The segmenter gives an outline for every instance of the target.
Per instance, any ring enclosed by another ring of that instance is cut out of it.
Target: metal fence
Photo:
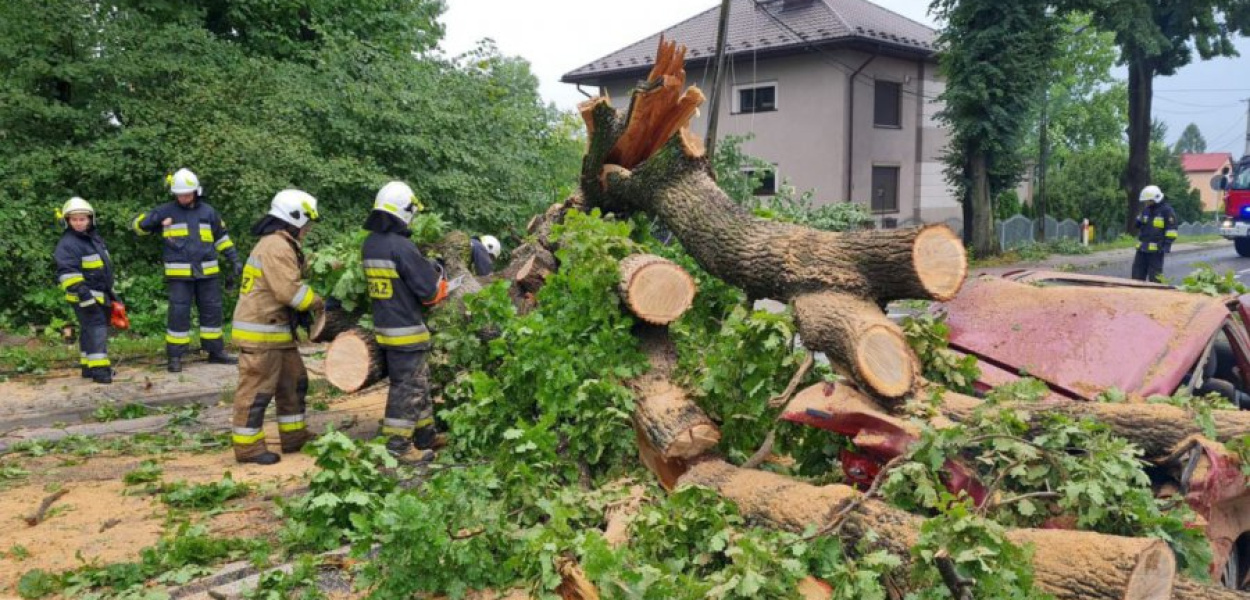
[[[995,226],[996,234],[1003,249],[1016,248],[1040,241],[1036,235],[1035,220],[1018,214],[1002,221],[996,221]],[[1045,237],[1046,241],[1070,240],[1079,242],[1081,238],[1081,224],[1071,219],[1058,221],[1048,215],[1044,220]],[[1214,235],[1219,233],[1219,226],[1214,223],[1183,223],[1178,228],[1178,234],[1184,237],[1206,235]],[[1095,228],[1095,242],[1110,241],[1117,239],[1123,232],[1123,227],[1112,226],[1105,229]]]

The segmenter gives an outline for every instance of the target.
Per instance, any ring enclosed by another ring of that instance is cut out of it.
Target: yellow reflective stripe
[[[213,265],[211,266],[205,266],[203,269],[203,275],[211,275],[220,273],[220,267],[217,265]]]
[[[1168,230],[1165,235],[1167,238],[1174,239],[1178,237],[1178,231],[1174,230]]]
[[[399,278],[398,272],[394,269],[384,268],[365,268],[365,273],[367,277]]]
[[[191,277],[191,269],[166,269],[165,276],[172,277]]]
[[[246,341],[262,343],[280,343],[293,341],[292,335],[289,331],[280,333],[264,333],[242,330],[236,327],[232,334],[234,341]]]
[[[250,445],[264,440],[265,436],[264,432],[261,431],[255,434],[248,435],[232,434],[232,443],[240,445]]]
[[[200,238],[202,242],[210,243],[214,241],[211,225],[205,224],[200,224],[199,228],[199,232]]]
[[[410,437],[413,435],[415,428],[404,428],[388,426],[384,425],[381,429],[381,435],[385,436]]]
[[[107,357],[103,359],[95,360],[89,360],[85,362],[86,366],[91,367],[104,367],[112,365],[110,361]]]
[[[165,229],[162,234],[165,238],[174,237],[187,237],[190,233],[184,228],[182,229]]]
[[[253,277],[260,277],[263,275],[263,271],[259,268],[255,267],[250,264],[245,264],[243,271],[244,275],[249,275]]]
[[[403,336],[388,336],[379,334],[375,336],[378,343],[383,345],[400,346],[422,343],[430,340],[431,336],[429,332]]]
[[[227,236],[225,236],[216,242],[215,248],[219,251],[223,251],[230,248],[234,247],[233,241]]]
[[[435,425],[434,424],[434,419],[431,417],[426,419],[418,420],[415,424],[415,428],[419,429]]]
[[[1165,226],[1165,222],[1164,218],[1160,217],[1155,217],[1152,222],[1153,227],[1161,229]]]
[[[305,429],[306,425],[304,421],[300,420],[302,421],[287,423],[279,423],[278,426],[280,432],[287,432],[296,431],[300,430]]]
[[[383,203],[382,208],[386,211],[398,215],[400,209],[396,205],[389,203]]]
[[[146,217],[146,213],[143,213],[136,217],[133,222],[132,225],[133,230],[138,234],[144,236],[151,234],[140,226],[142,222]]]
[[[200,336],[202,340],[213,340],[220,339],[224,336],[222,332],[206,332],[202,331]]]
[[[1147,247],[1148,251],[1154,251],[1158,249],[1158,245],[1155,243],[1149,243]]]
[[[76,284],[81,283],[85,281],[84,277],[80,275],[74,275],[62,281],[60,285],[63,289],[68,290],[72,286]]]
[[[91,261],[83,261],[81,265],[83,269],[96,269],[103,268],[104,264],[102,260],[95,260]]]
[[[315,292],[309,287],[302,301],[295,308],[297,310],[302,312],[308,310],[314,302],[316,298]]]
[[[181,345],[190,344],[190,338],[189,334],[180,334],[169,332],[167,332],[165,336],[165,340],[167,344]]]

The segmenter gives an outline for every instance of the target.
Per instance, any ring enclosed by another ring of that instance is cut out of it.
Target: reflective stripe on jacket
[[[113,271],[110,256],[101,237],[93,230],[79,234],[68,227],[58,242],[54,254],[57,272],[57,281],[60,288],[65,291],[65,301],[85,307],[94,304],[107,304],[111,297],[113,285]]]
[[[382,346],[400,349],[423,350],[429,348],[430,334],[425,325],[421,306],[431,306],[442,300],[447,286],[433,266],[420,252],[410,238],[396,233],[371,232],[362,246],[363,267],[367,279],[377,342]]]
[[[240,296],[233,315],[233,341],[241,347],[266,349],[296,347],[291,318],[293,311],[307,311],[314,303],[318,296],[302,279],[303,265],[298,249],[299,243],[283,230],[263,236],[245,263],[239,289]]]
[[[1172,242],[1178,237],[1178,227],[1177,216],[1170,205],[1166,201],[1143,207],[1137,219],[1139,227],[1138,239],[1140,243],[1138,247],[1141,251],[1148,252],[1169,251]]]
[[[186,208],[175,201],[163,204],[135,218],[132,222],[132,230],[141,235],[160,232],[164,248],[163,256],[165,277],[170,278],[198,279],[216,277],[220,272],[218,257],[219,253],[233,263],[238,263],[237,252],[223,221],[211,206],[198,199]],[[173,221],[168,227],[160,224],[168,217]]]

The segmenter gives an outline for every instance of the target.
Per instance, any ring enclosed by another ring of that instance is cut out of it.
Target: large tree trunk
[[[375,340],[372,332],[359,328],[352,328],[338,335],[327,349],[324,365],[325,376],[327,381],[342,391],[350,393],[358,391],[381,380],[386,375],[385,357]]]
[[[1235,591],[1218,585],[1197,583],[1185,577],[1178,577],[1174,584],[1173,600],[1245,600],[1250,599],[1250,593]]]
[[[704,460],[692,466],[679,479],[679,484],[709,487],[733,501],[747,518],[794,532],[825,528],[834,516],[847,507],[841,534],[850,547],[872,532],[878,537],[876,543],[900,557],[909,557],[911,548],[918,542],[922,518],[894,508],[878,500],[865,499],[854,489],[839,484],[819,487],[795,481],[773,473],[738,468],[719,460]],[[1060,600],[1171,600],[1176,565],[1173,554],[1164,541],[1146,538],[1130,538],[1075,531],[1020,529],[1008,531],[1007,538],[1017,545],[1033,545],[1033,564],[1037,586]]]
[[[971,223],[965,223],[965,227],[972,227],[971,236],[974,252],[977,257],[985,257],[997,255],[1000,249],[995,233],[992,191],[989,185],[988,162],[984,152],[978,150],[970,156],[972,181],[971,197],[973,210]]]
[[[640,456],[644,463],[669,490],[675,485],[677,476],[684,470],[686,460],[698,457],[710,451],[719,443],[721,435],[715,424],[690,398],[684,389],[672,383],[671,378],[677,359],[676,351],[666,328],[643,323],[635,326],[635,332],[651,367],[650,371],[631,382],[637,398],[633,421],[639,441]]]
[[[1136,219],[1139,209],[1139,196],[1142,189],[1150,183],[1151,174],[1150,161],[1150,147],[1152,132],[1152,105],[1154,66],[1142,52],[1135,51],[1129,61],[1129,79],[1128,83],[1129,111],[1128,139],[1129,147],[1129,159],[1121,181],[1128,195],[1127,202],[1126,231],[1135,235],[1138,229]]]
[[[632,314],[652,325],[667,325],[677,320],[691,307],[697,288],[695,281],[683,268],[665,258],[648,254],[638,254],[627,257],[619,262],[620,279],[618,290],[622,300]]]
[[[309,341],[314,342],[329,342],[333,340],[341,333],[355,326],[357,320],[354,315],[342,310],[327,310],[322,311],[317,315],[309,332]]]
[[[732,202],[711,178],[702,143],[690,133],[687,124],[704,98],[697,88],[685,89],[684,49],[663,41],[648,83],[635,92],[629,113],[621,116],[602,96],[583,103],[580,107],[590,138],[580,186],[587,205],[617,212],[644,211],[659,218],[703,268],[715,276],[744,290],[750,298],[770,298],[787,302],[804,295],[831,294],[857,299],[857,307],[905,298],[951,299],[966,276],[966,257],[958,238],[945,226],[839,234],[760,219]],[[836,366],[873,393],[886,398],[898,398],[910,391],[915,380],[915,357],[901,342],[901,331],[878,310],[857,312],[854,319],[809,318],[799,322],[800,333],[810,349],[825,352]],[[885,364],[859,358],[873,355],[883,337],[891,337],[901,356]],[[846,355],[838,351],[848,347],[857,350]],[[858,338],[865,334],[873,337],[868,343]]]

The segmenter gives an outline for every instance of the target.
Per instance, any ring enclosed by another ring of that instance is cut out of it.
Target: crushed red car
[[[975,388],[981,392],[1026,376],[1041,380],[1049,387],[1048,401],[1096,401],[1103,394],[1117,389],[1134,402],[1156,395],[1217,393],[1243,409],[1250,406],[1250,295],[1216,298],[1182,292],[1162,285],[1108,277],[1030,270],[1013,270],[969,279],[955,300],[932,307],[946,317],[952,350],[976,357],[982,375]],[[1210,572],[1229,589],[1250,588],[1250,490],[1236,455],[1219,443],[1199,437],[1166,457],[1158,457],[1149,470],[1157,495],[1181,495],[1202,518],[1214,552]],[[914,425],[894,417],[845,384],[829,385],[825,392],[794,399],[782,418],[850,436],[856,448],[842,453],[842,467],[849,481],[866,486],[889,460],[903,453],[920,432]],[[961,465],[948,461],[947,487],[964,491],[979,501],[985,491]]]

